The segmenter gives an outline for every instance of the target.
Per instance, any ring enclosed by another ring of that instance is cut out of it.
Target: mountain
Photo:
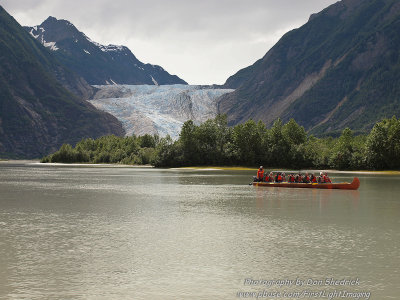
[[[319,13],[312,15],[305,25],[286,34],[259,60],[251,66],[241,70],[227,80],[224,87],[236,89],[233,93],[223,95],[219,100],[219,112],[228,114],[230,125],[243,122],[250,118],[264,121],[269,125],[279,117],[285,121],[292,118],[312,133],[317,134],[339,131],[347,127],[363,132],[371,128],[375,122],[385,117],[400,116],[400,2],[396,0],[343,0],[330,6]]]
[[[199,124],[217,115],[216,99],[220,96],[234,90],[228,89],[220,89],[208,86],[184,85],[178,85],[173,85],[152,86],[148,85],[114,85],[96,86],[98,90],[91,102],[94,106],[115,116],[123,125],[127,135],[131,135],[158,134],[162,136],[170,135],[173,139],[178,139],[183,123],[189,119]]]
[[[146,64],[139,61],[128,48],[124,46],[110,45],[107,46],[94,42],[67,20],[59,20],[53,17],[49,17],[41,25],[32,27],[25,27],[26,30],[36,39],[46,47],[51,50],[56,58],[69,68],[81,76],[89,83],[93,85],[116,84],[146,84],[153,85],[176,84],[186,84],[186,82],[175,75],[171,75],[161,67],[156,65]]]
[[[82,98],[89,95],[92,91],[85,91],[87,84],[84,80],[67,69],[55,59],[48,49],[44,47],[34,39],[0,6],[0,148],[0,157],[31,158],[37,158],[56,150],[65,142],[73,144],[85,137],[97,137],[108,134],[124,135],[124,131],[117,119],[110,115],[98,110]],[[75,95],[64,86],[76,91],[80,96]]]

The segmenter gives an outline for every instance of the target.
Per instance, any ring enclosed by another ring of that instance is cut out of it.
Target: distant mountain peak
[[[52,16],[50,16],[41,24],[52,22],[56,22],[61,21],[63,20],[58,20],[58,19]],[[67,22],[69,23],[68,20]]]
[[[58,59],[71,69],[80,75],[88,82],[93,85],[112,84],[146,84],[153,85],[176,84],[187,84],[185,81],[174,75],[171,75],[166,71],[162,67],[150,64],[145,64],[138,60],[128,47],[121,45],[116,45],[112,44],[104,45],[94,41],[85,34],[77,29],[71,22],[50,16],[41,25],[30,27],[24,27],[30,34],[43,45],[54,52]]]
[[[58,19],[52,16],[50,16],[42,23],[51,22],[57,22],[58,20]]]
[[[339,18],[344,19],[352,15],[352,12],[356,10],[359,6],[366,2],[365,0],[343,0],[335,3],[329,6],[320,12],[312,14],[309,19],[309,21],[311,21],[317,17],[322,16],[341,17]]]

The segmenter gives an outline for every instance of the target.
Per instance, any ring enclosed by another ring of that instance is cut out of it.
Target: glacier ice
[[[187,85],[175,85],[109,85],[95,86],[99,90],[89,102],[96,107],[113,115],[122,123],[127,135],[159,134],[161,136],[169,135],[174,139],[178,138],[182,126],[184,122],[190,119],[199,124],[207,120],[216,116],[217,110],[216,99],[223,94],[234,91],[231,89],[218,89],[207,86]]]

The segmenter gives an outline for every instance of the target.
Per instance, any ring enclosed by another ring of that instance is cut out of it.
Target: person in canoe
[[[312,173],[310,176],[310,182],[312,183],[316,183],[317,181],[317,180],[314,174]]]
[[[274,177],[272,172],[270,172],[268,176],[268,173],[265,179],[266,182],[274,182]]]
[[[293,174],[289,174],[288,177],[288,182],[290,183],[294,183],[295,181],[295,176]]]
[[[326,183],[332,183],[331,179],[329,178],[327,172],[325,172],[325,174],[323,176],[323,182]]]
[[[257,179],[254,181],[263,182],[264,180],[264,171],[263,166],[260,166],[257,172],[257,175],[255,179]]]
[[[317,178],[317,182],[320,183],[324,183],[323,174],[323,172],[321,171],[319,176]]]
[[[317,180],[319,184],[320,183],[332,183],[331,179],[328,177],[327,172],[322,172],[321,170],[320,175]]]
[[[283,178],[281,173],[279,172],[278,172],[275,177],[275,182],[279,183],[283,181]]]
[[[300,172],[295,176],[295,182],[298,183],[302,183],[303,179],[303,177]]]
[[[302,182],[305,183],[309,183],[310,182],[310,178],[308,173],[307,171],[304,177],[303,175]]]

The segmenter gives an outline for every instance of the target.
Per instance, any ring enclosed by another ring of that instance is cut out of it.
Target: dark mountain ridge
[[[382,118],[400,114],[400,2],[396,0],[344,0],[330,6],[319,13],[312,15],[306,24],[285,34],[275,46],[261,59],[251,66],[241,70],[226,80],[225,87],[236,88],[235,92],[224,95],[219,99],[219,111],[227,114],[231,125],[243,122],[250,118],[264,121],[269,125],[279,117],[285,121],[292,118],[311,132],[318,134],[341,130],[347,127],[363,132],[368,130]]]
[[[121,125],[113,116],[97,110],[90,104],[82,99],[91,89],[84,80],[67,69],[55,59],[51,53],[33,38],[0,6],[0,147],[0,156],[18,158],[37,158],[50,153],[59,148],[62,143],[70,143],[74,144],[84,137],[97,137],[110,134],[123,135],[124,131]],[[79,98],[63,86],[65,86],[81,95]]]
[[[59,20],[53,17],[49,17],[41,25],[25,28],[33,37],[53,52],[54,56],[66,66],[81,76],[89,83],[93,85],[116,84],[131,84],[135,85],[140,84],[158,85],[171,84],[188,84],[176,75],[171,75],[161,67],[157,65],[145,64],[138,60],[132,52],[126,46],[111,45],[105,46],[93,41],[77,29],[73,24],[66,20]]]

